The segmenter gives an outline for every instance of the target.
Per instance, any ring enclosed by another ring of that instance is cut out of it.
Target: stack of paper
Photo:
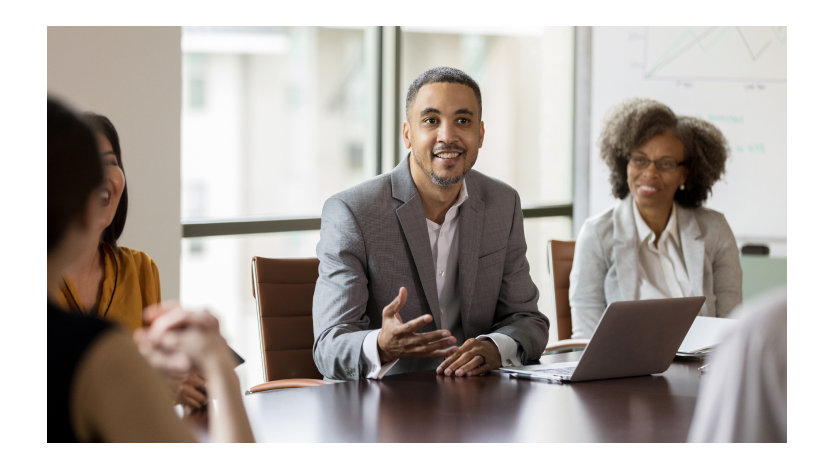
[[[718,345],[730,329],[736,324],[737,320],[735,319],[709,317],[697,316],[690,329],[679,348],[677,356],[701,356],[709,353],[711,349]]]

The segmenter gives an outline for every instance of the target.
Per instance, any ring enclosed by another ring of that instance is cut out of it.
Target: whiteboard
[[[589,216],[599,214],[615,204],[608,181],[609,170],[600,158],[597,141],[605,114],[612,106],[629,97],[648,97],[667,104],[676,114],[699,117],[716,125],[727,137],[731,150],[724,177],[714,185],[712,195],[704,205],[724,213],[738,240],[784,243],[787,229],[786,84],[787,72],[786,27],[593,27],[592,31],[591,62],[591,152],[588,170],[589,184]]]

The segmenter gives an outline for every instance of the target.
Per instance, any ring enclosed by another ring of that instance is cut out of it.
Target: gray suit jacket
[[[331,197],[325,202],[322,212],[321,237],[316,249],[320,264],[313,303],[314,359],[323,376],[333,379],[356,379],[366,376],[369,369],[361,354],[363,340],[370,330],[381,328],[381,310],[395,298],[401,285],[408,290],[407,303],[400,313],[404,323],[428,312],[435,320],[421,331],[447,328],[454,334],[459,346],[466,339],[497,331],[514,339],[525,362],[537,360],[546,346],[549,322],[537,309],[538,291],[530,276],[519,196],[510,186],[472,170],[465,176],[469,198],[459,208],[459,263],[457,286],[461,301],[459,318],[445,318],[440,311],[431,248],[422,203],[409,171],[407,158],[393,170]],[[389,374],[436,368],[442,360],[402,358],[394,365]]]
[[[632,208],[632,198],[630,194],[613,208],[584,222],[577,238],[569,289],[573,337],[582,338],[590,337],[607,305],[613,301],[637,299],[639,286],[637,271],[638,236]],[[742,275],[738,248],[733,234],[724,216],[719,212],[704,208],[689,209],[677,206],[678,223],[684,260],[694,294],[707,297],[699,315],[725,317],[742,301]]]

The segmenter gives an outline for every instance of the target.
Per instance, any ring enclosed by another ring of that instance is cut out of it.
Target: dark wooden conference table
[[[362,380],[301,389],[287,389],[245,395],[244,401],[257,442],[420,442],[424,443],[491,442],[685,442],[693,414],[701,377],[697,368],[703,363],[696,359],[676,359],[665,373],[648,376],[564,384],[556,384],[515,379],[498,375],[464,378],[447,378],[428,371],[388,376],[381,380]],[[542,356],[541,363],[576,360],[581,353]]]

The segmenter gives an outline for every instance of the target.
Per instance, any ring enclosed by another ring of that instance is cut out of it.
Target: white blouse
[[[638,276],[639,280],[638,299],[668,298],[689,296],[693,294],[682,252],[678,227],[676,204],[673,204],[672,211],[666,226],[659,237],[650,229],[640,214],[635,203],[633,203],[633,213],[638,234]]]

